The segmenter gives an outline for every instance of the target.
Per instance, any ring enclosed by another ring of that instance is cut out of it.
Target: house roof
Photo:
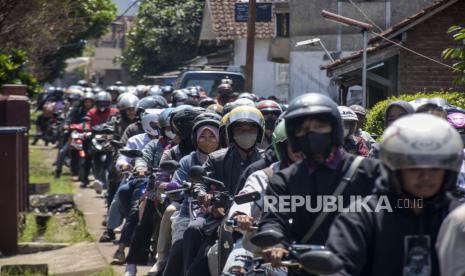
[[[389,28],[378,34],[383,37],[390,38],[397,36],[398,34],[402,33],[434,15],[435,14],[443,10],[453,4],[460,0],[441,0],[430,5],[424,8],[418,12],[393,25]],[[376,36],[369,40],[369,44],[379,43],[383,38]]]
[[[393,45],[391,43],[385,42],[380,36],[381,36],[391,39],[408,30],[427,19],[455,3],[460,0],[441,0],[431,5],[426,7],[420,11],[410,16],[382,32],[378,35],[369,40],[369,44],[374,45],[367,48],[367,54],[369,55]],[[321,66],[320,69],[325,70],[333,70],[338,67],[345,64],[350,62],[355,61],[361,58],[363,51],[364,50],[360,50],[355,52],[350,55],[336,60],[335,62],[327,64]]]
[[[247,22],[235,22],[235,3],[247,3],[247,1],[237,0],[207,0],[206,3],[208,11],[211,17],[212,28],[217,40],[233,40],[239,38],[245,38],[247,35]],[[263,39],[270,38],[275,36],[275,16],[273,13],[271,22],[256,22],[256,39]],[[288,3],[289,0],[256,0],[257,3]]]

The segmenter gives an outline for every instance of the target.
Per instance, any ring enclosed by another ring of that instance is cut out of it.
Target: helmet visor
[[[383,163],[392,170],[413,169],[424,169],[429,168],[449,170],[459,172],[463,161],[463,151],[459,152],[455,154],[436,154],[432,155],[420,154],[415,155],[402,153],[387,153],[381,149],[380,154],[380,159],[382,163]]]

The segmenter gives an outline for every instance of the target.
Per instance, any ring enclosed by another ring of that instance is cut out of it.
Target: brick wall
[[[407,34],[407,40],[405,46],[418,52],[425,55],[444,62],[451,65],[454,62],[442,60],[441,53],[445,48],[457,45],[446,32],[449,27],[453,25],[458,25],[465,26],[465,1],[460,1],[409,30]],[[459,86],[454,83],[455,74],[450,69],[409,52],[405,50],[401,50],[399,62],[399,92],[404,93],[427,92],[443,90],[465,91],[465,86]]]

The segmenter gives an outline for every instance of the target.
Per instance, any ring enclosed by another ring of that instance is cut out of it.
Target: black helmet
[[[207,97],[200,100],[199,105],[201,107],[206,108],[210,106],[211,105],[216,104],[215,100],[209,97]]]
[[[193,123],[191,137],[193,145],[197,148],[197,138],[196,136],[198,131],[200,127],[208,125],[211,126],[216,127],[218,130],[220,126],[221,116],[215,113],[211,113],[205,112],[195,117]]]
[[[194,86],[190,86],[192,87],[187,87],[185,90],[186,93],[188,97],[195,99],[201,98],[200,97],[200,92],[198,88]]]
[[[320,93],[307,93],[296,98],[291,102],[284,116],[287,135],[290,143],[294,150],[297,150],[299,147],[294,134],[296,128],[302,123],[302,119],[310,115],[321,116],[329,119],[332,126],[332,142],[333,146],[342,146],[344,137],[340,114],[337,105],[332,99],[325,95]]]
[[[166,99],[161,96],[149,96],[141,99],[137,104],[136,109],[137,107],[137,112],[142,112],[146,109],[158,109],[167,108],[168,106]]]
[[[235,108],[239,106],[239,104],[234,102],[230,102],[226,104],[223,107],[223,116],[227,114]]]
[[[177,133],[181,140],[190,139],[192,131],[194,120],[197,116],[205,112],[205,109],[195,107],[197,108],[187,108],[183,109],[178,112],[176,112],[172,118],[171,122],[171,126],[173,130]]]
[[[161,89],[163,94],[168,93],[173,93],[174,89],[173,88],[171,85],[164,85],[166,86],[162,86]]]
[[[117,86],[109,86],[104,90],[110,93],[119,93],[119,90]]]
[[[172,98],[172,103],[173,107],[179,106],[184,104],[188,99],[188,98],[187,94],[183,91],[182,90],[178,90],[174,92]]]

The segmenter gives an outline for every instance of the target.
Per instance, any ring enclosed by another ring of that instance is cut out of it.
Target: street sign
[[[256,6],[256,22],[271,22],[272,20],[272,4],[270,3],[257,3]],[[235,3],[235,21],[238,22],[247,22],[248,20],[248,3]]]

